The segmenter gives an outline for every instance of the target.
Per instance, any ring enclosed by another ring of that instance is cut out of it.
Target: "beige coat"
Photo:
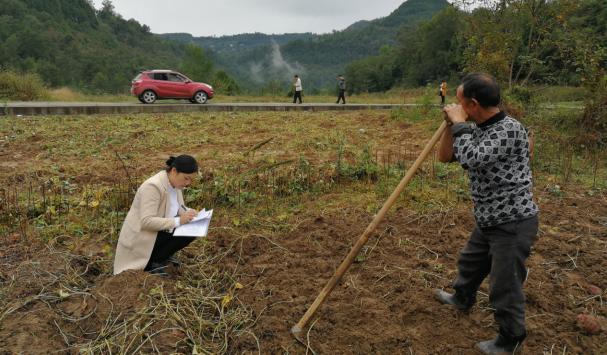
[[[123,224],[118,241],[114,263],[114,275],[118,274],[123,271],[131,269],[138,270],[143,270],[148,263],[159,231],[173,229],[175,225],[174,216],[168,216],[170,207],[168,191],[169,183],[167,171],[161,171],[144,182],[137,191],[130,209]],[[183,205],[183,196],[181,190],[177,190],[177,197],[179,204]]]

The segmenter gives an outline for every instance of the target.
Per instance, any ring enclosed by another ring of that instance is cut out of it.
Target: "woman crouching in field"
[[[121,230],[117,246],[114,263],[114,275],[126,270],[143,270],[158,274],[164,274],[164,268],[173,254],[190,244],[196,238],[192,237],[173,237],[173,232],[176,227],[189,222],[196,216],[197,212],[184,206],[182,189],[190,185],[198,172],[198,165],[195,159],[188,155],[181,155],[177,157],[170,157],[166,162],[166,169],[147,179],[137,190],[134,200],[124,222]]]

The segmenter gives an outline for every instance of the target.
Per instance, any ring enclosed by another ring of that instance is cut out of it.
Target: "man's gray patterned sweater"
[[[476,221],[479,227],[489,227],[501,224],[524,219],[534,216],[538,213],[538,208],[532,199],[532,177],[530,167],[530,156],[527,132],[520,122],[502,112],[473,128],[465,124],[455,124],[452,128],[454,139],[454,156],[464,169],[468,170],[471,186],[471,193],[474,204],[474,212]]]

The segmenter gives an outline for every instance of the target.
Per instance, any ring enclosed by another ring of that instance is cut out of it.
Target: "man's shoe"
[[[518,354],[521,349],[521,342],[508,343],[499,335],[495,339],[486,341],[480,342],[476,344],[477,349],[483,354],[488,355],[501,355]]]
[[[461,311],[468,311],[471,307],[465,305],[459,302],[454,295],[439,289],[435,289],[435,297],[443,304],[451,305],[455,307],[457,309]]]

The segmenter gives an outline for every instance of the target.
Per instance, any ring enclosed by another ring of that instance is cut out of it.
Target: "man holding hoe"
[[[511,354],[519,351],[526,336],[523,284],[527,275],[525,263],[538,232],[538,208],[532,198],[532,179],[530,167],[530,148],[526,129],[516,120],[500,110],[500,89],[495,79],[487,74],[474,73],[466,76],[457,90],[458,104],[451,104],[444,107],[445,118],[451,125],[442,136],[439,151],[439,160],[443,162],[457,161],[469,174],[476,225],[458,260],[458,274],[453,285],[455,293],[451,294],[441,290],[436,290],[436,297],[441,303],[450,305],[461,311],[468,311],[475,304],[477,291],[483,280],[489,275],[489,300],[495,311],[494,317],[499,327],[499,335],[494,339],[478,343],[477,347],[483,354]],[[474,127],[468,124],[467,119],[477,123]]]

